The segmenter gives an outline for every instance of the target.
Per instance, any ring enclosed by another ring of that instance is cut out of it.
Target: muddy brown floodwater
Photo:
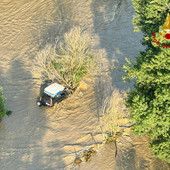
[[[112,90],[117,89],[121,91],[126,90],[131,87],[131,84],[123,83],[121,77],[123,73],[122,67],[125,62],[125,57],[133,59],[143,48],[140,43],[142,37],[141,33],[137,33],[133,32],[132,18],[134,13],[132,4],[130,0],[28,0],[0,0],[0,85],[3,86],[6,103],[7,108],[12,111],[12,115],[3,119],[0,123],[0,170],[12,170],[73,169],[72,165],[75,155],[75,151],[78,152],[94,143],[93,137],[97,140],[101,133],[96,127],[99,125],[100,110],[106,97],[111,94]],[[88,90],[77,92],[72,96],[55,108],[38,108],[36,105],[36,99],[39,94],[40,85],[30,72],[30,67],[33,67],[33,60],[37,52],[44,48],[48,44],[54,44],[57,37],[61,37],[75,25],[81,26],[92,34],[92,40],[95,49],[101,50],[101,71],[99,75],[96,75],[94,81],[88,81]],[[148,147],[146,138],[139,138],[133,135],[125,134],[118,142],[118,154],[116,158],[114,156],[115,147],[111,144],[104,146],[94,157],[90,163],[84,163],[78,168],[88,170],[109,170],[113,169],[122,170],[143,170],[145,169],[166,170],[170,168],[167,164],[153,157]]]

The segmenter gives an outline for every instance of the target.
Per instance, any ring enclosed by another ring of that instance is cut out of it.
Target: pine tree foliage
[[[127,64],[124,66],[126,74],[123,78],[125,81],[129,81],[135,78],[134,88],[129,91],[126,101],[126,106],[130,109],[131,113],[131,118],[134,123],[132,127],[133,131],[138,135],[146,135],[150,137],[151,141],[151,147],[155,156],[166,161],[170,163],[170,48],[163,48],[160,46],[155,46],[153,42],[152,35],[153,32],[159,32],[161,26],[164,24],[166,16],[170,9],[170,5],[169,0],[132,0],[134,7],[136,15],[133,20],[133,23],[137,26],[134,28],[138,31],[142,31],[144,36],[142,44],[146,46],[146,50],[139,53],[140,54],[132,64],[131,61],[127,60]]]
[[[163,22],[164,24],[167,13],[167,12],[170,8],[170,1],[168,0],[132,0],[133,4],[134,4],[135,14],[133,21],[133,24],[137,26],[135,26],[135,31],[142,31],[144,34],[144,41],[142,41],[143,46],[144,45],[147,45],[151,47],[152,35],[153,32],[158,32],[159,30],[159,26],[163,25]]]

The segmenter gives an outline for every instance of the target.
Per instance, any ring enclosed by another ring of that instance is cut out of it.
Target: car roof
[[[65,87],[57,83],[54,83],[48,86],[44,89],[44,93],[45,93],[50,96],[53,97],[62,92],[65,88]]]

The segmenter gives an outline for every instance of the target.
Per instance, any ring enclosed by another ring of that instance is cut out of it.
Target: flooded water
[[[92,136],[96,137],[100,133],[96,128],[99,122],[100,110],[105,97],[109,95],[113,89],[126,90],[132,85],[123,83],[121,77],[123,73],[122,67],[125,62],[125,57],[133,59],[142,48],[139,41],[142,37],[141,33],[134,33],[131,21],[134,13],[132,3],[128,0],[37,0],[0,0],[0,85],[3,86],[6,103],[7,108],[12,111],[12,115],[3,119],[0,123],[0,170],[20,170],[65,169],[71,169],[69,165],[74,160],[75,153],[93,144]],[[34,58],[37,52],[44,48],[48,44],[54,44],[58,36],[61,37],[75,25],[81,26],[92,34],[92,40],[95,49],[101,50],[104,54],[101,58],[101,74],[96,76],[95,81],[89,83],[89,87],[88,91],[77,92],[72,96],[55,108],[38,108],[35,103],[39,92],[40,85],[34,78],[29,71],[33,64]],[[168,169],[168,165],[165,163],[152,157],[150,152],[147,148],[145,153],[140,151],[147,145],[146,142],[138,142],[139,138],[128,136],[129,140],[120,143],[122,150],[121,154],[115,160],[113,155],[111,156],[110,149],[114,150],[114,148],[108,146],[101,151],[90,164],[84,164],[79,168],[84,169],[108,169],[124,169],[128,170],[149,169]],[[128,149],[124,146],[128,143]]]

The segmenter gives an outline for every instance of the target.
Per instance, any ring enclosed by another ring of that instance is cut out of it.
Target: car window
[[[56,97],[57,98],[61,97],[61,93],[59,94],[57,94]]]
[[[44,93],[43,96],[43,100],[46,101],[50,102],[50,99],[51,97]]]

